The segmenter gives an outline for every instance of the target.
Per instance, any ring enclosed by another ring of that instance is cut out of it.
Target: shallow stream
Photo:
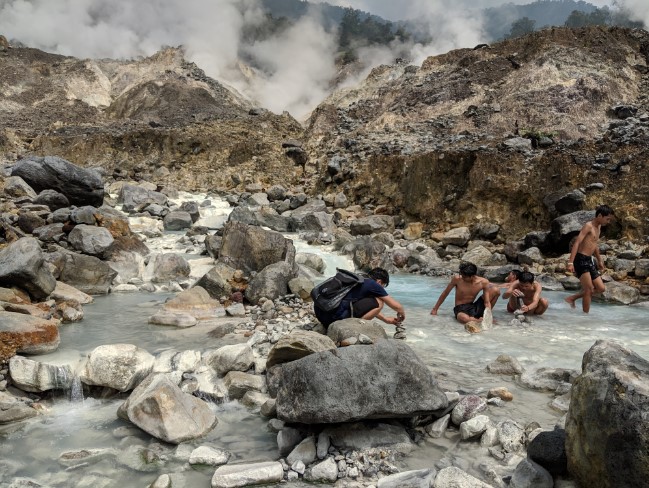
[[[511,418],[524,425],[534,420],[549,430],[563,414],[549,407],[553,395],[524,389],[511,379],[486,373],[484,367],[502,353],[516,357],[528,371],[547,366],[580,369],[582,354],[599,338],[617,339],[644,357],[649,357],[649,308],[645,305],[623,307],[595,303],[589,315],[570,308],[563,300],[568,293],[543,292],[550,301],[549,311],[528,327],[510,327],[511,315],[506,313],[504,300],[498,303],[494,311],[495,327],[491,330],[471,336],[452,318],[453,296],[449,296],[437,316],[430,316],[430,310],[447,283],[445,279],[413,275],[398,274],[391,277],[388,292],[406,306],[407,342],[438,377],[443,387],[482,393],[491,387],[506,386],[515,398],[503,407],[490,407],[488,414],[495,420]],[[149,471],[134,469],[128,446],[159,444],[156,440],[116,417],[116,411],[124,398],[88,398],[73,403],[67,393],[46,403],[47,411],[32,420],[0,429],[0,486],[8,486],[12,478],[27,477],[45,486],[101,488],[105,486],[146,487],[162,473],[180,473],[188,487],[208,487],[214,468],[194,469],[185,462],[187,454],[176,457],[176,446],[161,445],[162,460]],[[84,306],[85,318],[81,323],[61,325],[61,346],[57,352],[32,359],[58,364],[75,364],[89,351],[102,344],[131,343],[156,354],[168,349],[182,350],[216,348],[245,338],[205,339],[209,327],[199,326],[188,329],[175,329],[147,324],[147,320],[171,294],[137,292],[96,297],[94,303]],[[267,419],[234,401],[212,406],[220,422],[207,437],[180,447],[179,454],[205,444],[232,452],[231,463],[279,459],[275,435],[267,429]],[[417,450],[399,462],[402,470],[431,467],[451,451],[456,463],[475,474],[486,453],[474,443],[459,443],[456,435],[440,439],[422,439]],[[100,462],[71,468],[58,462],[62,452],[82,449],[111,449]],[[314,252],[322,255],[327,263],[326,275],[333,274],[336,266],[351,267],[348,259],[296,240],[297,252]],[[390,335],[392,326],[385,326]]]

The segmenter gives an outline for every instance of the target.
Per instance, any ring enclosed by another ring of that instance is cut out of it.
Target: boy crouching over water
[[[535,277],[533,273],[527,271],[519,272],[517,280],[510,283],[509,287],[503,294],[503,298],[508,299],[507,310],[510,313],[514,313],[518,310],[524,313],[529,313],[535,315],[542,315],[547,309],[549,304],[547,299],[541,297],[542,285],[535,281]]]
[[[431,312],[432,315],[437,315],[439,308],[451,291],[455,288],[455,306],[453,310],[455,315],[456,320],[464,324],[482,318],[486,309],[492,309],[500,295],[500,291],[498,287],[482,277],[477,276],[477,266],[469,262],[460,264],[459,270],[460,274],[453,277],[450,282],[440,296],[437,302]],[[482,291],[482,295],[476,299],[480,291]]]

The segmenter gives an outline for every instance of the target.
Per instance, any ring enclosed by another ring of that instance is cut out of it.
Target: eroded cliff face
[[[166,49],[147,59],[128,61],[75,59],[26,48],[4,48],[0,53],[0,156],[8,163],[28,154],[61,156],[81,166],[100,166],[118,177],[139,178],[188,190],[243,189],[247,183],[295,185],[304,183],[312,194],[344,192],[352,203],[386,205],[406,219],[424,221],[431,232],[457,225],[495,223],[501,226],[501,238],[517,238],[532,230],[547,230],[554,213],[543,200],[558,191],[585,190],[584,209],[608,202],[619,213],[614,235],[642,240],[649,232],[646,212],[649,202],[647,157],[649,145],[649,32],[615,28],[564,29],[551,28],[520,38],[474,49],[462,49],[426,59],[420,67],[401,62],[375,68],[361,85],[336,91],[315,110],[304,128],[288,114],[277,115],[256,106],[231,89],[205,76],[199,67],[185,61],[180,49]],[[304,142],[305,153],[281,147],[289,138]],[[301,180],[304,163],[308,180]]]
[[[189,190],[228,188],[247,182],[276,183],[301,175],[281,146],[283,139],[301,137],[302,127],[288,114],[279,116],[252,104],[233,90],[209,78],[196,66],[185,61],[181,49],[166,49],[149,58],[134,61],[84,60],[50,54],[27,48],[8,48],[0,54],[0,150],[8,162],[27,154],[60,156],[82,166],[101,166],[110,174],[147,179]]]
[[[377,67],[360,86],[335,93],[316,109],[308,122],[307,135],[312,159],[319,159],[320,190],[327,192],[345,191],[358,201],[390,205],[405,213],[407,219],[425,221],[441,231],[459,223],[464,225],[487,221],[501,224],[504,237],[519,237],[530,230],[547,229],[553,214],[542,201],[549,193],[589,188],[583,204],[586,209],[605,202],[615,207],[619,215],[616,235],[640,239],[649,232],[645,215],[649,204],[647,153],[649,138],[647,110],[649,35],[646,31],[611,28],[570,29],[554,28],[483,48],[458,50],[427,59],[420,67],[401,64]]]

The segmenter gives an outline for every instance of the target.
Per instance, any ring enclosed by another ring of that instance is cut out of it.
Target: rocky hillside
[[[233,90],[205,76],[199,67],[185,61],[179,49],[166,49],[149,58],[135,61],[83,60],[0,44],[0,159],[8,164],[27,154],[60,156],[82,166],[102,166],[107,175],[144,179],[189,190],[243,189],[247,183],[293,185],[304,182],[308,191],[333,199],[334,194],[344,193],[349,201],[425,223],[428,232],[443,231],[458,225],[499,228],[501,239],[518,238],[532,230],[548,230],[551,219],[559,214],[607,203],[616,208],[619,218],[612,234],[642,241],[649,232],[648,136],[649,124],[649,32],[617,28],[549,29],[521,38],[427,58],[420,67],[400,60],[393,65],[376,67],[360,85],[336,91],[315,110],[303,128],[288,114],[276,115],[247,101]],[[300,181],[304,164],[309,181]]]
[[[84,166],[101,166],[110,174],[143,178],[188,189],[226,188],[239,182],[266,181],[285,181],[285,167],[294,165],[281,146],[282,140],[302,134],[301,126],[289,115],[277,116],[261,108],[256,108],[233,90],[209,78],[195,65],[185,61],[181,49],[166,49],[149,58],[135,61],[83,60],[46,53],[35,49],[0,47],[0,156],[10,162],[26,154],[57,155]]]
[[[310,154],[317,160],[322,191],[344,191],[361,202],[387,205],[408,218],[424,221],[441,230],[460,222],[464,224],[493,223],[500,225],[509,238],[534,229],[547,229],[551,218],[557,214],[553,204],[558,195],[582,188],[585,194],[576,207],[591,208],[598,203],[609,203],[619,211],[618,232],[637,238],[649,232],[645,216],[649,200],[647,181],[649,32],[614,28],[567,29],[553,28],[493,45],[459,50],[429,58],[419,67],[403,63],[377,67],[360,86],[334,93],[312,113],[307,130]]]

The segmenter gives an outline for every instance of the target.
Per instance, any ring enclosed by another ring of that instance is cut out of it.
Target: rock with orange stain
[[[0,311],[0,359],[8,359],[17,353],[30,354],[43,354],[51,352],[58,348],[60,339],[57,320],[47,320],[29,315],[4,311]]]

